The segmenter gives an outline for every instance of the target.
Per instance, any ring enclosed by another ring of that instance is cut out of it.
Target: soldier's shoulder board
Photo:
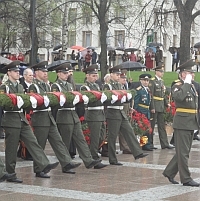
[[[142,89],[142,87],[140,86],[137,88],[135,89],[138,90]]]
[[[180,79],[178,83],[177,81],[174,85],[178,86],[182,84],[180,81]]]
[[[155,77],[153,77],[149,80],[155,80]]]

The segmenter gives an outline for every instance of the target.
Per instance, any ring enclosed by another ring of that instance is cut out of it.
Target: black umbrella
[[[65,60],[69,63],[71,63],[72,67],[73,67],[78,64],[78,61],[69,59],[70,60]]]
[[[51,54],[59,54],[59,52],[57,51],[52,51]]]
[[[200,42],[199,42],[195,44],[194,47],[195,48],[200,48]]]
[[[95,51],[96,48],[91,46],[87,46],[86,49],[92,49],[90,50],[94,49]]]
[[[7,64],[0,64],[0,73],[5,74],[7,73],[7,69],[5,68]]]
[[[119,51],[124,51],[124,47],[116,47],[115,49]]]
[[[65,60],[56,60],[58,61],[53,61],[52,63],[47,66],[48,71],[53,71],[55,67],[56,67],[64,63],[71,63],[69,61]]]
[[[129,52],[133,51],[137,51],[139,49],[132,47],[128,47],[130,48],[125,48],[124,51]]]
[[[107,46],[107,50],[110,51],[111,50],[115,50],[115,48],[111,46]]]
[[[152,42],[147,45],[149,47],[153,47],[162,46],[162,44],[157,42]]]
[[[53,51],[55,51],[63,47],[62,46],[61,44],[58,45],[53,48]]]
[[[139,69],[145,68],[147,67],[142,64],[143,63],[132,61],[127,61],[125,62],[124,62],[120,64],[122,67],[122,69],[126,69],[131,71]]]

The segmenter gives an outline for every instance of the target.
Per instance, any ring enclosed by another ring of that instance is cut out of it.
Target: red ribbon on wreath
[[[123,96],[123,95],[120,90],[111,90],[111,91],[114,95],[118,96],[118,100],[121,100]]]
[[[18,105],[17,104],[17,95],[15,94],[7,94],[7,95],[11,100],[14,106]]]
[[[98,99],[96,100],[100,100],[102,95],[102,93],[98,91],[87,91],[90,92]]]
[[[29,95],[34,97],[37,101],[37,106],[40,106],[44,105],[44,100],[43,96],[39,95],[41,94],[33,93],[29,93]]]
[[[76,91],[71,91],[69,92],[75,95],[75,96],[78,95],[81,103],[82,102],[83,102],[82,94],[80,92]]]
[[[58,99],[59,103],[60,101],[60,96],[62,95],[66,98],[64,94],[60,92],[48,92],[54,94]]]

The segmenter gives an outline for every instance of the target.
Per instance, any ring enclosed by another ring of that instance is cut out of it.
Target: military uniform
[[[188,163],[189,155],[191,149],[194,131],[195,130],[199,129],[198,118],[198,96],[195,88],[193,84],[191,84],[192,74],[186,74],[188,72],[193,72],[191,68],[194,64],[193,60],[189,60],[178,68],[185,73],[185,79],[178,82],[173,85],[172,90],[172,97],[175,102],[176,108],[176,112],[173,123],[176,153],[167,166],[162,174],[169,179],[172,183],[175,182],[173,179],[178,172],[179,172],[181,183],[186,186],[199,186],[199,184],[193,181],[190,174],[188,167]]]
[[[48,140],[54,151],[56,156],[61,164],[63,173],[67,173],[70,168],[67,167],[72,167],[71,169],[76,167],[80,165],[80,164],[76,163],[78,164],[71,163],[72,160],[70,156],[67,148],[62,140],[62,139],[58,131],[56,123],[53,117],[51,112],[51,108],[44,105],[42,105],[33,110],[33,114],[31,116],[31,122],[33,127],[34,133],[41,147],[44,149],[47,141]],[[46,94],[44,93],[50,92],[50,86],[42,81],[35,79],[33,84],[30,85],[28,91],[31,93]],[[32,66],[32,69],[47,72],[47,67],[46,69],[47,62],[43,62],[39,63],[34,66]],[[38,170],[38,166],[34,163],[34,170],[36,171]]]
[[[135,97],[134,98],[134,106],[133,108],[140,113],[144,114],[150,121],[150,108],[151,96],[150,91],[148,87],[144,87],[143,84],[136,89],[137,92]],[[148,143],[146,145],[142,146],[142,149],[145,150],[151,151],[153,150],[150,145],[150,137],[151,133],[147,133],[143,136],[147,136],[148,138]],[[151,77],[151,75],[149,74],[141,74],[139,77],[140,80],[145,79],[149,80]]]
[[[108,126],[108,147],[109,161],[111,165],[122,165],[122,164],[118,162],[116,155],[116,140],[119,133],[120,132],[122,133],[135,159],[141,158],[146,156],[149,154],[144,154],[140,147],[139,143],[134,133],[131,125],[129,121],[128,122],[128,118],[123,109],[123,105],[120,100],[114,103],[114,104],[107,106],[106,114],[106,118]],[[112,90],[121,90],[121,84],[111,79],[110,82],[111,87],[112,85]],[[110,73],[114,73],[121,74],[121,69],[117,66],[110,69]],[[105,84],[103,88],[103,90],[110,90],[109,84]]]
[[[150,106],[151,110],[154,109],[155,109],[155,113],[151,113],[151,123],[152,131],[154,131],[154,129],[156,121],[157,121],[158,132],[161,146],[162,149],[169,148],[169,149],[173,147],[169,145],[166,130],[165,131],[164,112],[166,105],[167,107],[167,102],[164,97],[166,88],[162,79],[160,79],[156,76],[152,78],[151,79],[149,85],[150,90],[152,95],[152,98]],[[159,66],[155,68],[155,70],[162,71],[164,71],[165,70],[161,67],[163,66]],[[150,135],[151,141],[150,139],[152,145],[153,143],[153,135]]]
[[[68,149],[69,151],[71,139],[73,139],[74,143],[77,148],[78,152],[86,167],[91,166],[92,163],[94,167],[100,161],[96,160],[98,161],[93,160],[88,146],[85,140],[82,130],[80,121],[78,116],[75,110],[75,108],[73,104],[64,104],[64,106],[58,109],[56,117],[56,121],[58,128],[59,131],[62,137],[63,141]],[[51,86],[51,91],[54,92],[62,92],[73,91],[72,85],[68,82],[64,82],[60,79],[56,79],[58,80]],[[65,63],[55,68],[56,72],[61,72],[68,73],[68,68],[69,63]]]
[[[5,131],[5,142],[6,146],[5,151],[6,171],[9,173],[14,173],[15,171],[18,144],[20,139],[24,142],[28,150],[32,156],[35,163],[37,164],[38,168],[35,172],[38,173],[42,172],[44,169],[49,163],[49,162],[44,152],[40,146],[39,145],[27,120],[24,115],[23,110],[19,109],[16,105],[14,108],[2,108],[4,109],[4,113],[1,124]],[[19,93],[24,93],[23,88],[24,87],[20,84],[11,82],[9,79],[4,84],[0,86],[0,92],[3,93],[10,93],[14,94]],[[13,62],[6,66],[5,68],[9,71],[13,70],[14,71],[18,70],[20,69],[16,66],[19,65],[19,61],[13,61]],[[20,183],[23,182],[19,179],[15,178],[9,181],[14,182]]]
[[[105,126],[104,124],[105,120],[104,107],[100,100],[97,101],[93,103],[88,102],[87,108],[85,112],[85,120],[87,121],[89,129],[90,129],[90,138],[91,142],[90,145],[90,149],[93,159],[97,159],[100,157],[98,156],[99,144],[104,140],[105,130]],[[95,83],[91,83],[87,81],[86,80],[85,85],[82,85],[80,89],[82,91],[89,91],[91,90],[96,91],[100,91],[99,85]],[[96,65],[97,64],[94,64],[89,67],[83,70],[87,74],[97,74],[98,72]]]

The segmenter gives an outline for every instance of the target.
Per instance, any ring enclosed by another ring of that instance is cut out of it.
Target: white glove
[[[191,74],[187,74],[185,79],[184,82],[185,83],[191,84],[192,79],[192,75]]]

